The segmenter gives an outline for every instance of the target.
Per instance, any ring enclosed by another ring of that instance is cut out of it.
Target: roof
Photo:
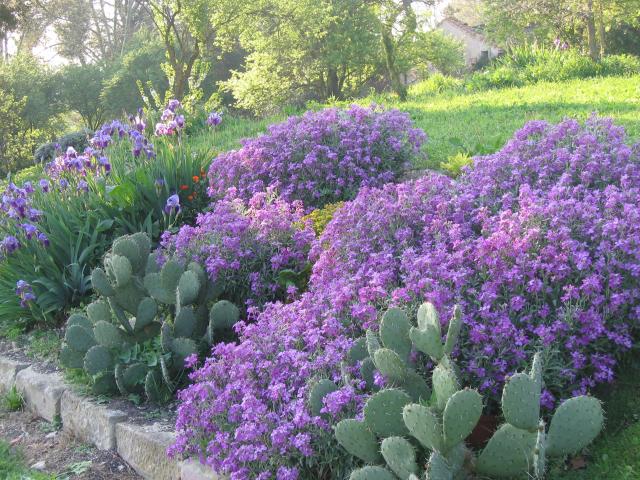
[[[461,30],[472,36],[476,37],[484,41],[488,41],[487,40],[483,32],[482,33],[483,26],[481,25],[473,27],[462,21],[452,16],[448,16],[439,22],[437,26],[439,26],[446,22],[454,25]]]

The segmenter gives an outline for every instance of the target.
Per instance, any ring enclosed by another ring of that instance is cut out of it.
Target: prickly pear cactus
[[[502,406],[506,423],[499,428],[476,460],[464,441],[472,432],[481,416],[483,408],[482,398],[476,390],[460,387],[456,366],[450,358],[461,329],[461,311],[455,308],[443,343],[440,319],[433,305],[426,303],[419,308],[416,325],[411,324],[402,310],[395,308],[388,310],[382,318],[378,335],[371,331],[354,343],[347,359],[353,366],[358,367],[371,393],[364,407],[364,420],[344,419],[334,427],[336,440],[349,453],[368,465],[351,473],[350,480],[400,479],[405,480],[430,479],[434,480],[474,478],[479,475],[483,478],[544,477],[547,456],[560,456],[577,452],[592,441],[602,428],[603,416],[600,402],[592,397],[576,397],[564,402],[552,417],[548,433],[540,416],[540,396],[543,383],[541,355],[535,355],[530,372],[513,375],[506,383],[503,391]],[[323,396],[339,388],[332,381],[317,382],[311,389],[310,408],[316,416],[323,406]],[[431,358],[436,364],[432,372],[432,393],[421,370],[416,367],[417,351]],[[378,390],[373,384],[373,377],[376,370],[384,377],[386,387]]]
[[[69,318],[60,360],[64,367],[84,370],[93,380],[93,393],[100,394],[119,392],[124,395],[143,395],[150,401],[161,402],[169,399],[184,377],[185,358],[202,353],[212,342],[228,337],[240,314],[238,308],[230,302],[216,299],[218,290],[212,283],[201,266],[192,262],[185,267],[172,259],[159,266],[148,236],[143,232],[118,238],[104,258],[103,268],[96,268],[92,273],[92,285],[99,298],[86,308],[86,314],[76,313]]]

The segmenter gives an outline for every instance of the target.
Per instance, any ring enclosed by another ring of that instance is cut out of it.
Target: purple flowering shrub
[[[217,283],[222,292],[222,296],[247,309],[250,316],[268,301],[291,298],[297,293],[294,286],[290,286],[285,290],[278,280],[278,273],[284,270],[303,271],[307,264],[307,256],[315,235],[309,222],[302,222],[304,212],[300,202],[289,203],[264,193],[255,195],[248,203],[238,199],[217,202],[209,212],[198,215],[195,226],[183,225],[175,235],[165,232],[161,241],[161,258],[171,257],[183,262],[196,261],[204,267],[212,281]]]
[[[408,115],[397,110],[384,110],[375,106],[367,108],[354,105],[347,110],[331,108],[290,118],[282,123],[270,126],[267,134],[243,141],[241,149],[224,153],[215,158],[209,169],[209,194],[216,199],[233,195],[248,200],[256,193],[273,189],[286,201],[301,200],[307,209],[354,197],[361,186],[379,186],[397,179],[400,173],[419,152],[426,138],[423,131],[414,127]]]
[[[233,480],[250,479],[339,478],[346,466],[327,433],[334,422],[360,408],[366,395],[358,381],[325,397],[322,417],[311,416],[306,404],[310,381],[317,377],[340,378],[340,363],[352,342],[367,328],[377,328],[379,313],[392,304],[406,308],[411,316],[422,301],[432,301],[446,319],[455,303],[461,304],[465,323],[455,356],[467,383],[478,388],[489,398],[497,396],[506,375],[522,369],[533,351],[542,350],[546,358],[545,387],[542,403],[549,408],[558,400],[587,391],[598,383],[611,381],[617,356],[629,348],[637,335],[640,312],[640,205],[640,146],[626,146],[623,130],[594,117],[583,126],[570,119],[554,126],[541,122],[529,122],[500,152],[478,159],[456,181],[434,173],[412,182],[362,189],[356,198],[339,209],[309,254],[315,263],[308,291],[291,304],[268,304],[253,324],[239,326],[240,343],[218,345],[203,366],[192,374],[193,385],[181,392],[177,424],[178,437],[170,453],[194,455],[218,471],[228,472]]]

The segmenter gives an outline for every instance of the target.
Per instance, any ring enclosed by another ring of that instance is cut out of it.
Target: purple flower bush
[[[330,426],[349,411],[359,410],[365,396],[358,381],[326,397],[323,417],[312,417],[306,405],[310,381],[317,377],[340,378],[340,363],[350,345],[367,328],[376,329],[379,313],[389,305],[402,306],[413,312],[422,301],[432,301],[447,319],[455,302],[463,306],[465,325],[459,347],[454,353],[467,383],[477,387],[489,398],[496,396],[506,375],[523,368],[532,351],[542,350],[547,358],[543,402],[546,406],[612,379],[617,354],[629,349],[637,334],[640,315],[640,204],[640,145],[627,147],[623,130],[593,117],[583,126],[570,119],[555,126],[531,121],[498,153],[480,158],[455,181],[434,173],[412,182],[362,189],[354,201],[345,203],[314,245],[309,257],[315,262],[308,292],[292,303],[267,304],[254,323],[239,325],[239,344],[219,344],[204,365],[190,376],[195,383],[181,392],[177,423],[178,438],[170,453],[195,455],[216,470],[230,474],[231,479],[339,478],[346,466],[330,436]]]
[[[248,200],[256,193],[272,189],[287,201],[301,200],[307,210],[340,200],[353,198],[361,186],[379,186],[395,180],[413,157],[418,154],[426,136],[422,130],[414,128],[408,115],[397,110],[384,110],[375,106],[367,108],[354,105],[347,110],[331,108],[290,118],[285,122],[270,126],[267,134],[243,142],[241,149],[220,154],[212,163],[209,170],[209,194],[216,199],[236,196]]]
[[[212,281],[217,283],[223,291],[222,295],[240,305],[245,305],[250,317],[256,309],[268,301],[295,295],[295,288],[289,287],[285,292],[278,281],[278,273],[288,268],[300,273],[305,268],[310,247],[315,235],[310,225],[302,222],[304,213],[300,202],[289,203],[261,192],[247,202],[237,199],[215,203],[211,211],[199,215],[195,226],[184,225],[174,236],[167,232],[162,237],[161,258],[172,257],[184,262],[196,261],[203,265]]]

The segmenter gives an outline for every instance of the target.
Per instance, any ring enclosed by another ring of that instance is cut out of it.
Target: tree
[[[240,106],[258,113],[273,111],[283,104],[300,103],[310,100],[342,99],[357,92],[361,86],[375,74],[377,69],[379,33],[376,27],[376,19],[366,1],[352,0],[260,0],[253,3],[250,10],[246,12],[233,27],[238,35],[242,48],[248,52],[244,70],[234,72],[232,78],[223,85],[232,92]]]
[[[108,75],[106,69],[96,64],[88,64],[84,65],[69,65],[63,68],[58,74],[58,80],[60,100],[66,108],[79,114],[83,121],[85,127],[91,130],[96,130],[104,122],[106,115],[106,109],[101,100],[101,95],[103,88],[103,84]]]
[[[26,124],[23,118],[22,113],[26,103],[26,97],[18,100],[12,95],[0,89],[0,118],[3,120],[0,123],[0,175],[4,176],[10,172],[14,172],[29,165],[33,159],[33,151],[38,140],[40,140],[40,132],[32,129]]]

